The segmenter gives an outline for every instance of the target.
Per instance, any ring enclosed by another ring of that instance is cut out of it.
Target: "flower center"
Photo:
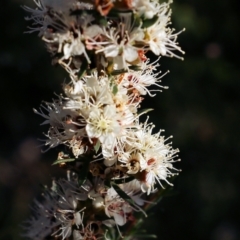
[[[110,131],[111,125],[112,121],[104,118],[102,116],[98,122],[97,121],[97,126],[96,126],[98,130],[103,131],[101,132],[106,132]]]

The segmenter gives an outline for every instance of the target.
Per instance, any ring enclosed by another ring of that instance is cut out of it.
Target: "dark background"
[[[173,7],[173,23],[176,30],[187,29],[179,38],[179,43],[186,52],[184,62],[176,59],[161,58],[160,62],[162,71],[170,70],[170,74],[164,77],[163,84],[171,87],[154,98],[147,97],[142,107],[152,107],[156,110],[150,113],[150,120],[156,124],[156,131],[160,128],[165,129],[166,136],[173,135],[173,146],[179,148],[182,161],[177,166],[182,169],[180,176],[175,179],[175,196],[167,197],[154,209],[154,215],[146,219],[146,227],[150,233],[158,234],[158,239],[165,240],[181,239],[186,240],[240,240],[240,212],[239,208],[240,196],[239,190],[240,180],[239,125],[240,115],[239,111],[240,95],[239,47],[240,39],[239,29],[240,23],[238,1],[230,0],[175,0]],[[47,129],[39,126],[43,119],[33,113],[32,108],[38,108],[42,100],[50,101],[54,97],[53,92],[61,93],[61,83],[68,77],[60,67],[52,67],[50,56],[46,51],[43,42],[34,34],[23,34],[28,24],[23,17],[27,15],[19,6],[25,4],[33,6],[31,0],[2,0],[0,10],[0,109],[1,113],[0,122],[1,129],[0,136],[0,240],[20,239],[22,221],[28,217],[33,199],[41,193],[41,184],[50,184],[52,178],[63,174],[55,167],[51,167],[51,163],[56,159],[57,150],[52,150],[42,155],[40,151],[38,138],[45,138],[42,134]]]

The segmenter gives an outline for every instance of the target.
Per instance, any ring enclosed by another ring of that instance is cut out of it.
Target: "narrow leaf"
[[[98,139],[95,145],[94,144],[94,149],[96,153],[97,153],[101,146],[101,144],[99,140]]]
[[[136,65],[131,65],[133,66],[129,66],[130,69],[136,71],[140,71],[141,69],[141,67]]]
[[[88,68],[88,63],[87,59],[84,58],[82,61],[82,65],[81,66],[78,74],[78,78],[81,78],[85,73]]]
[[[118,75],[128,72],[126,69],[121,69],[119,70],[115,70],[111,72],[111,75]]]
[[[53,163],[52,165],[61,164],[62,163],[71,162],[75,161],[75,158],[71,158],[67,159],[58,159],[54,162]]]
[[[135,204],[132,198],[127,195],[118,185],[113,182],[111,182],[112,187],[113,187],[120,197],[122,198],[130,204],[130,205],[135,206]]]
[[[102,18],[100,19],[99,20],[99,24],[102,26],[107,26],[108,22],[106,18]]]
[[[114,85],[113,88],[112,92],[115,96],[117,94],[118,90],[118,89],[117,85]]]

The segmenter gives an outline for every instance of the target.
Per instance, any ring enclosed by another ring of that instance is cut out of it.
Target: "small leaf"
[[[98,139],[95,145],[94,144],[94,149],[96,153],[97,153],[101,146],[101,144],[99,140]]]
[[[118,185],[113,182],[111,182],[112,187],[113,187],[120,197],[124,199],[126,201],[131,205],[135,207],[136,204],[134,203],[133,199],[126,194]]]
[[[75,161],[75,158],[71,158],[67,159],[58,159],[54,162],[53,163],[52,165],[61,164],[62,163],[71,162]]]
[[[137,65],[132,65],[128,67],[131,68],[129,69],[136,71],[141,71],[141,67]]]
[[[128,72],[126,69],[120,69],[118,70],[113,70],[111,73],[111,75],[118,75]]]
[[[108,22],[106,18],[102,18],[100,19],[99,20],[99,25],[102,26],[107,26]]]
[[[116,95],[118,91],[118,86],[116,85],[114,85],[112,91],[113,94]]]
[[[88,68],[88,61],[84,58],[82,62],[82,64],[79,71],[78,76],[79,79],[83,76]]]

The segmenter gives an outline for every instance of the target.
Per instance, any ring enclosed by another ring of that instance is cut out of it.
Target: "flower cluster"
[[[144,200],[141,198],[141,194],[139,190],[139,185],[137,181],[133,181],[128,183],[119,185],[119,189],[127,193],[133,202],[128,201],[128,202],[121,198],[113,187],[107,188],[104,183],[100,178],[93,178],[92,181],[87,181],[79,187],[79,180],[75,174],[71,174],[66,181],[64,178],[56,182],[54,180],[52,188],[45,191],[42,203],[35,201],[34,216],[29,220],[25,224],[26,233],[22,235],[31,239],[45,239],[49,236],[51,236],[55,239],[68,239],[71,235],[74,240],[85,239],[100,239],[104,238],[109,239],[106,234],[109,227],[118,226],[122,226],[129,220],[134,221],[133,211],[142,211],[140,207],[144,204]],[[85,225],[85,218],[89,219]]]
[[[176,42],[177,36],[180,32],[176,33],[169,27],[171,14],[170,7],[171,1],[160,4],[158,0],[147,1],[143,0],[94,0],[85,1],[81,2],[76,0],[51,0],[36,0],[37,9],[33,9],[26,7],[23,8],[32,14],[26,20],[34,20],[34,25],[30,28],[29,32],[39,31],[39,34],[46,43],[48,49],[54,57],[54,61],[63,66],[72,76],[76,78],[80,70],[88,64],[92,63],[97,59],[98,68],[105,68],[105,72],[111,73],[119,70],[128,69],[131,67],[141,65],[142,61],[146,59],[144,53],[149,50],[157,55],[182,58],[173,52],[176,50],[183,52]]]
[[[35,202],[35,216],[27,222],[25,236],[31,239],[44,239],[51,236],[57,239],[72,239],[76,240],[85,239],[117,239],[109,234],[111,228],[115,225],[121,237],[120,227],[135,221],[134,213],[139,212],[146,215],[143,209],[148,195],[154,195],[164,183],[171,185],[169,178],[178,174],[178,170],[172,164],[177,161],[177,149],[172,148],[171,143],[162,134],[163,130],[153,134],[154,125],[147,120],[141,124],[140,115],[147,113],[150,109],[140,111],[140,107],[145,95],[155,96],[155,92],[168,88],[161,85],[162,76],[158,71],[160,57],[153,63],[145,54],[151,50],[155,55],[182,58],[173,51],[183,52],[176,42],[177,37],[180,32],[176,33],[169,27],[171,12],[170,7],[171,1],[162,4],[157,0],[87,0],[82,1],[74,0],[35,0],[37,8],[24,7],[31,15],[26,20],[32,20],[33,24],[29,32],[38,31],[53,57],[53,63],[59,64],[69,73],[71,81],[63,86],[64,93],[59,95],[53,102],[44,102],[39,109],[34,111],[45,119],[43,123],[49,125],[44,144],[47,150],[64,144],[67,152],[60,152],[55,163],[67,169],[68,176],[67,180],[60,180],[54,183],[52,188],[46,191],[43,203]],[[158,89],[150,90],[149,86],[154,86]]]

